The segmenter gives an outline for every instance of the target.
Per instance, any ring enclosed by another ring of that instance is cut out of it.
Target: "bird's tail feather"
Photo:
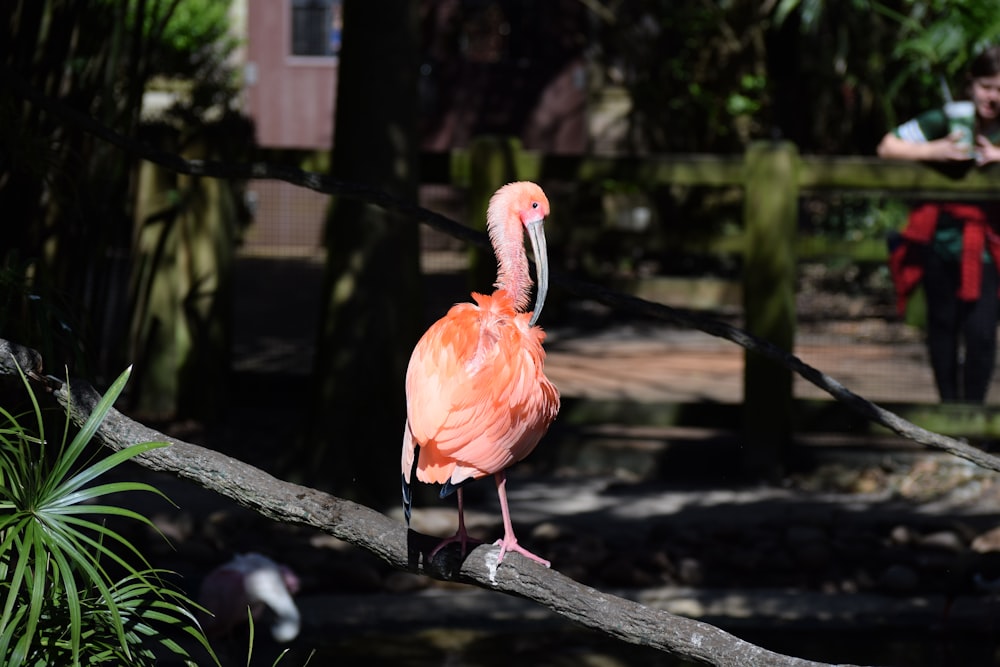
[[[412,492],[411,485],[407,480],[407,475],[401,475],[402,487],[402,500],[405,519],[408,527],[410,522],[412,509]],[[415,448],[412,466],[409,477],[415,479],[417,464],[419,456],[419,448]]]
[[[404,514],[407,525],[410,523],[412,507],[412,491],[409,484],[406,480],[405,475],[401,475],[402,481],[402,498]]]

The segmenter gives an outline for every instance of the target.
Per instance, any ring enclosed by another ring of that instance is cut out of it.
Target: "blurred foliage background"
[[[784,139],[808,154],[870,155],[887,128],[964,91],[963,68],[973,52],[1000,38],[1000,19],[995,0],[627,0],[560,0],[545,4],[521,0],[423,0],[418,16],[405,24],[421,52],[409,71],[420,97],[412,107],[420,122],[380,126],[382,114],[354,114],[358,127],[337,130],[375,139],[393,131],[410,152],[453,91],[423,71],[442,72],[468,58],[457,25],[469,25],[498,11],[511,18],[510,54],[503,71],[528,80],[516,103],[533,109],[567,58],[583,59],[589,101],[627,98],[626,131],[616,153],[640,156],[671,152],[741,154],[752,141]],[[134,407],[165,418],[212,418],[227,387],[229,366],[231,265],[249,218],[240,184],[182,177],[145,165],[75,126],[61,121],[17,93],[0,97],[0,336],[42,349],[51,372],[61,374],[64,363],[75,374],[106,381],[129,362],[138,364],[129,400]],[[240,37],[232,29],[231,0],[11,0],[0,5],[0,74],[8,91],[31,89],[85,114],[117,132],[189,158],[246,161],[255,154],[252,123],[241,112]],[[669,255],[674,240],[726,234],[739,222],[739,197],[730,192],[669,188],[643,193],[629,182],[610,181],[574,194],[575,234],[551,245],[592,250],[567,268],[594,273],[634,272],[643,265],[692,273],[735,270]],[[850,202],[833,213],[829,203],[804,202],[803,226],[847,239],[885,235],[903,209],[898,204]],[[624,241],[603,235],[601,202],[609,194],[652,207],[657,225]],[[326,359],[351,353],[330,347],[359,337],[338,331],[352,322],[324,321],[317,357]],[[379,12],[358,12],[351,29],[384,41]],[[331,251],[326,282],[330,290],[350,271],[368,275]],[[339,99],[365,95],[365,76],[342,80]],[[395,233],[389,225],[383,237],[363,239],[378,248]],[[491,131],[517,136],[522,127],[490,127]],[[341,166],[359,157],[349,154],[326,161]],[[156,94],[166,95],[170,103],[151,111]],[[391,150],[361,158],[392,161]],[[449,12],[454,21],[430,21],[436,12]],[[327,298],[324,312],[338,312]],[[350,37],[342,57],[349,62]]]

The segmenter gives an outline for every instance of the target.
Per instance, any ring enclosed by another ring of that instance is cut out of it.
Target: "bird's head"
[[[530,323],[532,327],[536,322],[543,308],[548,286],[548,270],[546,238],[544,233],[543,222],[550,212],[549,202],[541,187],[532,182],[522,181],[507,184],[499,189],[491,199],[488,216],[488,226],[495,249],[504,244],[506,239],[512,240],[503,229],[504,224],[519,224],[523,230],[517,233],[519,244],[523,236],[526,231],[531,242],[536,266],[536,298]]]
[[[533,223],[540,223],[550,214],[550,206],[548,200],[542,189],[536,183],[524,181],[512,183],[505,186],[500,191],[510,189],[510,206],[526,229]]]

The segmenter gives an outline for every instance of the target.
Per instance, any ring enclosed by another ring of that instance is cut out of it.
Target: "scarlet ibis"
[[[456,304],[422,336],[411,355],[406,376],[407,416],[402,449],[403,505],[408,524],[412,505],[411,483],[413,475],[422,482],[442,485],[441,498],[457,493],[458,530],[430,554],[453,542],[460,542],[463,556],[470,541],[464,522],[462,485],[488,475],[494,475],[504,526],[504,536],[494,544],[499,545],[498,565],[511,550],[548,567],[550,563],[519,545],[513,530],[506,494],[506,469],[531,454],[560,409],[559,392],[544,374],[544,331],[535,325],[547,294],[548,270],[543,221],[551,209],[542,188],[532,182],[514,182],[501,187],[491,198],[487,213],[487,229],[499,265],[493,295],[471,294],[475,303]],[[530,238],[535,259],[538,286],[534,308],[528,313],[532,283],[524,242],[525,231]]]
[[[255,620],[261,618],[266,608],[275,616],[270,631],[277,642],[289,642],[297,636],[300,628],[300,614],[291,596],[299,591],[300,584],[299,579],[291,569],[257,553],[236,554],[233,559],[211,571],[203,581],[199,595],[199,604],[212,615],[201,615],[201,625],[208,636],[221,636],[243,623],[248,622],[248,609]]]

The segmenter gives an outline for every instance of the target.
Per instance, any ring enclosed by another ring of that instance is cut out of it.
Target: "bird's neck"
[[[501,246],[496,246],[496,253],[498,268],[495,285],[497,289],[506,290],[513,297],[516,309],[520,312],[524,312],[527,308],[530,301],[530,293],[532,282],[529,271],[526,253],[523,247],[523,240],[517,239],[512,242]]]
[[[520,312],[524,312],[528,306],[532,281],[530,276],[524,243],[524,228],[507,198],[502,193],[491,200],[487,213],[487,229],[497,261],[497,275],[495,287],[500,290],[506,290],[513,298],[516,309]]]

